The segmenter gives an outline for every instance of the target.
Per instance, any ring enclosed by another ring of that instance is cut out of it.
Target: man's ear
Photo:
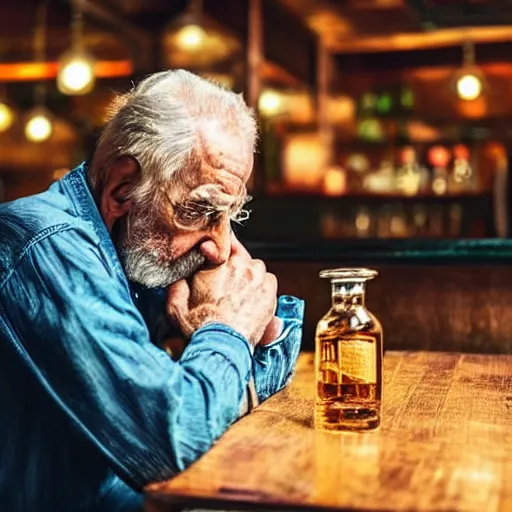
[[[107,227],[111,232],[114,222],[128,213],[132,205],[131,194],[134,188],[138,184],[140,177],[140,167],[137,161],[131,157],[121,157],[114,161],[107,170],[100,197],[100,211]]]

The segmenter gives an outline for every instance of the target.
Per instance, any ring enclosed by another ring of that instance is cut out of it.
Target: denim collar
[[[87,163],[84,162],[67,174],[61,181],[72,202],[75,207],[80,218],[91,224],[100,240],[100,243],[117,274],[120,279],[129,285],[126,275],[123,269],[116,249],[109,232],[101,216],[93,197],[87,181]]]

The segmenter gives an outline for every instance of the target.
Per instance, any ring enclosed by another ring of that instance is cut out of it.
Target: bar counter
[[[368,284],[367,307],[382,321],[385,333],[385,348],[392,350],[424,350],[487,353],[512,353],[512,240],[502,239],[432,240],[410,239],[388,240],[321,240],[305,242],[295,241],[263,241],[241,237],[252,255],[265,261],[269,270],[278,276],[279,293],[302,297],[306,302],[303,350],[314,350],[314,335],[316,324],[330,306],[330,284],[318,276],[320,269],[353,266],[374,268],[379,271],[379,277]]]
[[[242,230],[240,235],[254,257],[272,261],[317,262],[325,262],[342,263],[346,265],[392,265],[411,264],[418,265],[495,264],[512,264],[512,239],[348,239],[323,239],[303,241],[292,240],[286,241],[262,241],[255,239],[244,239]]]
[[[314,428],[315,375],[312,354],[301,354],[295,378],[289,387],[272,397],[230,428],[212,449],[188,469],[171,480],[149,486],[146,490],[146,512],[176,512],[184,508],[315,511],[329,511],[506,512],[512,508],[512,356],[421,352],[389,352],[384,359],[382,424],[379,430],[365,433],[327,433]]]

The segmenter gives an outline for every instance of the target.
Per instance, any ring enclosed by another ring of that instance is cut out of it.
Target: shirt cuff
[[[250,370],[254,349],[245,337],[235,330],[225,324],[213,322],[205,325],[194,332],[186,349],[183,355],[189,356],[203,350],[208,349],[223,355],[233,363],[238,368],[243,368],[250,372]]]
[[[294,326],[298,324],[302,324],[303,320],[305,305],[303,300],[293,296],[287,295],[279,296],[276,312],[276,316],[282,320],[282,331],[273,341],[265,345],[258,345],[257,350],[259,352],[268,350],[286,340]]]

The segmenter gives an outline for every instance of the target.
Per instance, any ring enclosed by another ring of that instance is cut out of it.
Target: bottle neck
[[[361,281],[337,281],[333,280],[331,284],[332,289],[331,293],[332,299],[332,306],[335,308],[347,308],[353,306],[364,306],[365,302],[365,282]]]

